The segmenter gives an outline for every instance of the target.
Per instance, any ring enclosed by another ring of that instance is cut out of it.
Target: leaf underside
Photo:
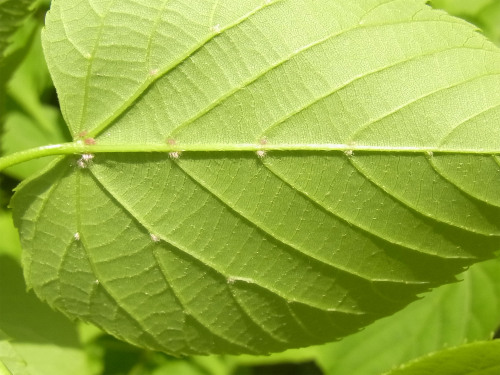
[[[26,279],[40,297],[68,315],[93,322],[114,335],[139,345],[176,354],[203,353],[265,353],[336,340],[402,308],[427,289],[454,280],[454,275],[478,260],[489,258],[500,246],[500,88],[500,51],[465,22],[429,8],[420,0],[325,0],[312,2],[295,0],[137,1],[53,1],[43,38],[47,61],[57,89],[63,114],[75,140],[90,136],[100,145],[144,144],[144,152],[62,157],[43,173],[22,184],[12,201],[23,245]],[[157,143],[207,149],[174,155],[146,152]],[[283,146],[281,151],[262,153],[220,150],[242,144]],[[350,145],[353,152],[320,151],[325,144]],[[293,145],[309,145],[310,151],[293,151]]]

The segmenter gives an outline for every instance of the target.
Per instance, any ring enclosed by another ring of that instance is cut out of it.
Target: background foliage
[[[18,182],[46,164],[47,160],[41,159],[11,168],[2,175],[0,230],[3,239],[0,245],[0,361],[14,374],[210,374],[277,374],[281,373],[312,374],[380,374],[408,361],[441,349],[473,341],[490,339],[500,323],[500,262],[496,260],[476,265],[463,275],[463,282],[438,288],[423,299],[410,305],[403,311],[379,321],[363,331],[338,342],[322,346],[290,351],[266,357],[238,356],[191,357],[179,359],[133,347],[102,333],[92,326],[69,321],[40,302],[30,293],[26,293],[19,261],[20,248],[7,206],[11,190]],[[3,87],[4,99],[2,103],[2,152],[5,154],[30,147],[69,140],[69,136],[63,124],[56,97],[41,50],[39,34],[48,2],[38,2],[29,10],[19,2],[20,7],[9,20],[13,32],[0,30],[4,42],[1,46]],[[437,1],[433,4],[477,24],[493,41],[500,42],[500,3],[496,1]],[[8,9],[9,1],[2,1],[0,9]]]

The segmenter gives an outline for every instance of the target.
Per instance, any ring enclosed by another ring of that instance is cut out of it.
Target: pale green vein
[[[208,28],[210,28],[214,27],[214,20],[216,11],[218,6],[220,2],[220,0],[214,0],[214,3],[211,11],[210,14],[208,25]]]
[[[81,199],[82,195],[80,190],[81,188],[80,178],[82,173],[78,173],[76,177],[75,188],[77,189],[77,193],[75,197],[75,202],[77,226],[79,232],[81,236],[79,242],[85,253],[91,270],[99,284],[98,287],[101,287],[108,296],[115,301],[115,305],[120,309],[131,319],[136,323],[143,332],[148,337],[159,347],[165,347],[156,338],[156,337],[147,330],[140,318],[135,316],[132,312],[121,303],[119,298],[112,293],[106,286],[107,279],[100,277],[92,257],[89,251],[90,247],[86,242],[85,233],[81,231],[82,226],[81,221],[81,216],[82,206]],[[96,183],[98,183],[93,175],[89,174]]]
[[[491,206],[491,207],[500,208],[500,206],[487,200],[485,200],[478,195],[472,192],[467,190],[455,182],[443,173],[439,167],[435,162],[436,156],[432,157],[428,157],[427,159],[432,168],[445,180],[459,190],[465,195],[474,199],[478,201],[483,202]]]
[[[481,232],[474,228],[468,227],[463,226],[453,222],[444,220],[440,217],[435,216],[427,212],[421,211],[410,202],[404,199],[400,196],[395,194],[382,185],[367,174],[359,164],[355,161],[356,157],[349,157],[348,159],[353,167],[362,175],[374,186],[382,191],[386,194],[417,214],[439,223],[442,223],[468,232],[487,237],[491,237],[493,235],[500,236],[500,232],[492,234],[491,232]],[[433,157],[433,155],[428,155],[428,157]]]
[[[88,113],[88,103],[90,92],[90,82],[92,78],[92,71],[96,53],[103,33],[104,25],[105,20],[110,11],[111,7],[115,4],[117,0],[113,0],[106,12],[105,16],[99,16],[100,22],[96,39],[89,58],[88,56],[88,62],[86,74],[85,78],[84,91],[82,106],[82,111],[80,119],[80,123],[78,127],[79,131],[83,130],[82,128]]]
[[[300,317],[298,317],[296,312],[292,310],[291,304],[287,304],[285,305],[286,307],[288,312],[294,321],[297,322],[298,326],[304,332],[309,336],[312,338],[320,339],[321,337],[319,336],[311,330],[307,328],[303,321]],[[333,321],[332,322],[332,326],[334,327],[343,328]],[[331,314],[327,316],[331,317]]]
[[[246,316],[253,326],[253,332],[260,332],[262,337],[262,334],[266,336],[276,343],[277,345],[282,347],[287,342],[282,339],[278,337],[272,332],[258,322],[254,318],[247,310],[238,300],[233,294],[230,286],[227,282],[225,276],[219,273],[218,275],[225,279],[219,283],[221,287],[226,289],[242,315],[242,316]],[[181,300],[181,304],[184,306],[185,310],[187,310],[184,303]],[[190,315],[194,318],[194,314],[191,311]],[[200,324],[203,324],[200,319],[197,319]],[[211,330],[207,325],[203,325],[209,330]],[[204,265],[205,264],[196,259],[195,261],[199,262]],[[219,335],[219,337],[224,338],[223,336]],[[181,250],[177,248],[177,251],[181,251]],[[157,263],[161,267],[161,263]],[[172,288],[172,283],[169,283],[171,286]],[[242,345],[240,342],[239,344],[241,347]],[[162,271],[166,271],[162,269]]]
[[[96,176],[94,174],[95,181],[101,186],[103,190],[107,191],[113,198],[125,211],[129,213],[134,220],[138,223],[147,231],[156,235],[161,240],[199,262],[208,268],[223,276],[226,280],[231,277],[235,277],[235,275],[227,275],[222,271],[217,268],[217,266],[197,257],[197,256],[183,246],[168,238],[166,238],[159,233],[146,222],[125,202]],[[281,292],[274,289],[266,285],[258,284],[263,288],[287,301],[294,299],[283,296]],[[331,312],[331,308],[327,306],[323,306],[317,305],[312,302],[300,301],[296,301],[306,305],[327,312]],[[349,311],[337,310],[337,312],[341,312],[349,314],[354,314],[357,312]]]
[[[366,18],[377,9],[381,7],[383,7],[391,3],[393,3],[400,0],[387,0],[380,2],[377,4],[366,10],[362,17],[360,18],[359,22],[362,23],[363,23]]]
[[[163,1],[162,5],[158,11],[157,17],[156,17],[154,21],[152,30],[149,36],[147,45],[146,54],[146,58],[145,58],[148,71],[150,71],[154,68],[151,65],[151,60],[150,62],[151,56],[153,39],[162,18],[162,16],[167,7],[167,4],[172,0],[163,0]]]
[[[296,49],[290,54],[272,64],[267,68],[238,85],[216,99],[196,114],[184,122],[175,127],[167,137],[175,139],[175,134],[191,124],[217,107],[236,93],[265,77],[269,73],[308,51],[320,46],[339,37],[344,36],[353,31],[365,30],[371,28],[400,25],[409,23],[409,20],[404,22],[370,25],[363,26],[359,24],[351,28],[345,29],[338,33],[331,34],[300,47]],[[464,49],[464,46],[455,46],[447,49],[436,50],[425,54],[419,54],[411,57],[362,74],[347,82],[331,91],[326,96],[318,98],[318,102],[325,98],[330,96],[354,82],[371,75],[410,61],[416,60],[421,57],[431,56],[438,53],[455,49]],[[267,132],[273,127],[296,115],[317,102],[314,100],[312,103],[293,112],[276,123],[270,125],[265,132]],[[425,20],[420,22],[433,22],[431,21]],[[434,22],[443,22],[435,20]]]
[[[112,192],[96,176],[92,174],[94,181],[113,198],[115,202],[133,218],[139,224],[150,233],[158,233],[151,229],[144,221],[140,219],[138,215]],[[226,275],[215,267],[200,259],[184,248],[170,240],[165,239],[160,233],[155,235],[166,244],[187,255],[204,266],[214,271],[226,280],[229,278]],[[210,332],[216,336],[234,345],[246,348],[253,351],[251,348],[242,343],[235,342],[222,333],[215,332],[212,327],[205,323],[198,317],[197,317],[192,313],[189,314]],[[172,283],[168,281],[167,275],[162,267],[157,258],[155,258],[157,261],[157,265],[161,271],[167,284],[175,295],[177,299],[186,310],[186,305],[175,291]],[[260,329],[258,323],[254,322],[255,326]],[[113,297],[117,303],[119,303],[117,299]],[[97,275],[95,271],[93,266],[93,272]]]
[[[342,272],[354,277],[359,278],[370,283],[371,282],[377,282],[381,281],[388,282],[402,283],[404,281],[398,280],[372,279],[369,276],[360,274],[354,270],[333,263],[326,259],[320,257],[295,243],[292,243],[266,226],[263,222],[256,222],[255,219],[242,210],[237,208],[235,204],[227,200],[224,196],[218,192],[204,181],[183,166],[182,160],[175,164],[192,180],[203,189],[215,198],[228,209],[236,214],[242,219],[260,232],[280,243],[290,250],[308,258],[313,261],[331,268],[336,272]],[[320,207],[325,211],[326,211],[331,215],[324,207]],[[290,185],[280,178],[288,186]],[[276,175],[271,170],[270,172]],[[354,225],[356,224],[348,223]],[[422,283],[414,283],[418,284]]]
[[[72,246],[73,241],[70,240],[66,245],[61,257],[60,256],[60,261],[57,267],[56,266],[57,284],[58,294],[57,299],[60,300],[62,299],[63,307],[64,307],[63,311],[70,311],[67,306],[66,301],[67,303],[66,299],[61,297],[62,296],[61,287],[62,289],[62,284],[61,279],[62,281],[61,272],[64,268],[63,266],[65,263],[69,252]],[[80,290],[84,290],[81,287]],[[54,304],[56,304],[56,301],[54,301]]]
[[[500,168],[500,157],[492,155],[493,159],[499,166]]]
[[[88,55],[88,52],[84,52],[79,46],[76,42],[75,43],[68,32],[67,26],[62,19],[63,18],[61,14],[62,13],[59,13],[60,19],[61,17],[60,23],[65,36],[64,40],[70,43],[73,48],[84,58],[86,59]],[[47,62],[50,66],[50,61],[49,61],[52,57],[51,55],[47,53],[46,56]],[[42,38],[45,38],[44,34],[46,33],[46,28],[42,29]],[[54,10],[49,11],[53,13]]]
[[[50,187],[47,191],[42,201],[41,205],[36,213],[34,218],[30,218],[33,223],[33,231],[32,229],[33,236],[30,241],[25,241],[29,244],[32,253],[34,252],[33,244],[36,243],[35,239],[36,233],[40,232],[37,228],[39,223],[41,222],[40,218],[42,217],[50,198],[58,188],[62,181],[61,177],[65,171],[64,169],[59,175],[56,181],[52,183]],[[33,281],[32,272],[33,254],[27,253],[30,255],[28,257],[24,257],[23,261],[24,267],[28,270],[28,274],[26,278],[28,283],[30,283],[29,279]],[[37,199],[41,199],[38,196]],[[28,287],[32,287],[29,284]]]
[[[437,89],[415,98],[394,109],[371,121],[361,125],[354,133],[350,135],[350,139],[347,143],[352,143],[356,142],[355,138],[360,136],[359,135],[370,126],[382,120],[387,118],[392,115],[417,103],[427,99],[435,95],[451,89],[459,87],[483,78],[488,77],[500,76],[500,72],[491,72],[482,74],[468,78],[464,80],[457,82],[447,86],[441,87]],[[443,146],[443,142],[440,142],[439,146]]]
[[[150,349],[165,348],[165,350],[169,350],[157,340],[156,336],[149,332],[149,331],[144,325],[140,318],[135,316],[127,307],[122,304],[120,298],[114,295],[106,285],[107,280],[100,277],[92,258],[90,253],[88,252],[89,247],[86,243],[85,237],[83,234],[80,240],[81,246],[84,250],[87,259],[92,272],[95,276],[98,283],[97,288],[102,288],[103,291],[115,302],[115,306],[119,309],[136,324],[142,330],[142,334],[145,335],[154,342],[158,347]],[[142,345],[146,345],[143,341]]]
[[[312,338],[320,338],[316,335],[315,335],[309,330],[304,326],[304,324],[297,316],[292,310],[290,307],[290,304],[285,302],[283,305],[285,306],[290,317],[302,331],[303,334]],[[256,288],[260,288],[267,292],[268,292],[266,289],[257,284],[253,284]],[[245,281],[235,280],[235,284],[240,282],[244,287],[246,283]],[[243,304],[239,300],[237,296],[233,294],[235,299],[238,299],[238,304]],[[231,290],[236,288],[232,287],[231,285]],[[280,298],[279,295],[278,298]],[[283,302],[285,301],[280,301]]]
[[[173,287],[173,283],[169,280],[167,271],[164,267],[158,255],[159,248],[153,249],[153,254],[156,260],[157,265],[163,278],[165,282],[169,287],[173,294],[175,299],[182,308],[184,313],[184,316],[189,315],[212,335],[237,348],[244,348],[253,352],[255,351],[246,345],[235,342],[229,339],[218,333],[213,331],[213,329],[202,322],[188,309],[185,303],[177,292]],[[170,245],[167,241],[166,244]],[[186,343],[188,341],[185,339]]]
[[[458,131],[460,127],[464,126],[472,120],[473,120],[490,111],[500,108],[500,103],[493,105],[486,108],[482,108],[478,113],[476,113],[468,118],[465,119],[454,126],[449,132],[449,133],[444,136],[441,141],[440,144],[441,145],[445,144],[446,140],[450,139],[456,131]]]
[[[124,102],[119,108],[115,110],[113,114],[96,127],[88,132],[88,137],[95,137],[102,132],[127,110],[152,84],[180,65],[214,38],[220,34],[244,22],[263,9],[284,0],[276,0],[274,1],[264,2],[261,6],[254,9],[227,26],[221,27],[221,29],[213,32],[203,39],[191,49],[154,75],[144,82],[129,99]]]
[[[336,87],[311,101],[303,106],[296,109],[274,123],[269,125],[259,138],[260,139],[264,138],[269,131],[311,107],[325,99],[326,99],[337,93],[357,81],[365,78],[388,70],[404,64],[424,58],[453,50],[471,49],[470,50],[480,49],[476,48],[457,46],[454,47],[433,51],[423,54],[419,54],[376,69],[369,72],[365,72],[361,75],[359,75],[346,82],[340,86]],[[434,94],[431,92],[418,99],[422,99],[429,95]],[[399,110],[403,108],[398,108]],[[371,123],[366,124],[370,125]],[[413,103],[411,102],[407,104]]]
[[[182,297],[182,293],[178,293],[174,287],[174,283],[168,279],[168,271],[164,269],[161,259],[158,258],[158,249],[155,249],[154,253],[157,264],[165,280],[169,286],[175,296],[176,300],[180,303],[185,313],[193,318],[209,332],[216,337],[233,345],[237,347],[242,347],[247,349],[253,352],[256,352],[251,347],[243,343],[234,340],[230,338],[225,334],[220,332],[215,331],[211,325],[206,323],[198,316],[199,314],[195,312],[188,308],[188,304],[184,301]],[[161,239],[165,243],[170,246],[174,247],[178,251],[185,252],[177,247],[172,245],[170,242]],[[191,257],[205,266],[207,265],[198,259],[194,257]]]
[[[281,236],[279,236],[271,230],[260,223],[255,222],[242,211],[237,209],[234,205],[224,199],[222,194],[218,193],[207,184],[195,176],[184,168],[180,166],[181,162],[176,165],[193,181],[204,190],[206,191],[225,207],[229,210],[237,215],[252,227],[269,238],[278,242],[286,248],[307,258],[312,261],[333,269],[334,271],[344,273],[352,277],[361,279],[368,283],[387,280],[372,280],[366,276],[356,273],[352,270],[347,269],[331,263],[324,259],[318,258],[308,251],[298,247],[296,244],[292,244],[287,241]],[[330,312],[347,312],[333,307],[327,309]],[[349,314],[359,314],[359,312],[353,311],[348,311]],[[397,283],[401,281],[388,280]]]
[[[414,247],[407,243],[400,242],[388,237],[387,234],[380,234],[373,232],[370,228],[366,228],[358,223],[354,221],[344,218],[325,205],[318,199],[302,189],[291,181],[285,176],[274,168],[263,158],[263,165],[267,168],[280,179],[296,191],[300,193],[307,199],[314,203],[318,207],[338,219],[364,232],[368,235],[370,235],[383,241],[406,249],[412,251],[443,259],[450,259],[450,257],[437,254],[424,249]],[[452,259],[470,259],[468,258],[456,257]]]

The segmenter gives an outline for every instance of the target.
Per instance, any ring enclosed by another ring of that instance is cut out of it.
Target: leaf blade
[[[416,360],[402,367],[389,372],[388,374],[420,374],[424,372],[438,371],[443,374],[473,374],[492,375],[499,371],[500,365],[498,362],[498,358],[500,351],[500,342],[495,341],[480,342],[469,344],[435,353],[427,357]]]
[[[498,67],[500,52],[476,33],[471,25],[428,8],[423,1],[340,0],[306,3],[294,0],[248,2],[246,9],[234,1],[206,3],[195,12],[185,1],[155,2],[143,7],[133,1],[117,2],[55,2],[48,19],[43,43],[69,128],[78,142],[89,136],[97,146],[162,145],[180,147],[169,155],[142,153],[98,153],[60,159],[43,174],[23,184],[13,200],[26,254],[27,275],[36,292],[66,314],[88,319],[112,333],[134,343],[174,353],[264,353],[337,339],[403,307],[420,293],[448,281],[473,262],[491,257],[499,247],[500,211],[497,201],[498,169],[491,154],[500,151],[495,125],[500,99]],[[311,150],[283,150],[270,152],[220,151],[224,146],[311,145]],[[487,192],[482,191],[481,182],[470,178],[476,166],[495,173]],[[322,143],[367,148],[362,151],[319,151]],[[166,30],[179,35],[178,42],[162,59],[162,41],[169,41]],[[207,146],[203,152],[178,152],[199,145]],[[447,147],[450,158],[428,149]],[[213,28],[208,25],[224,15],[228,17]],[[78,17],[84,10],[90,14],[86,21]],[[181,17],[186,23],[182,32],[177,25]],[[472,161],[463,169],[463,157]]]

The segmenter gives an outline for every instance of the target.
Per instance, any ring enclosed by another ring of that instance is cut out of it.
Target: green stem
[[[25,150],[4,156],[0,158],[0,171],[17,164],[37,158],[47,156],[59,155],[64,154],[70,154],[75,153],[74,148],[74,143],[64,143],[66,144],[61,144],[44,146],[31,149]]]
[[[75,154],[116,153],[148,153],[153,152],[158,153],[189,152],[253,152],[262,151],[266,152],[279,151],[330,151],[343,152],[349,155],[359,152],[367,152],[416,153],[425,153],[431,156],[435,154],[460,154],[483,155],[500,155],[500,150],[474,149],[460,149],[432,147],[410,147],[372,146],[337,144],[254,144],[250,143],[238,144],[196,144],[180,145],[158,144],[124,144],[120,145],[88,144],[81,140],[74,142],[43,146],[14,153],[0,158],[0,171],[14,165],[40,157],[49,156]]]

